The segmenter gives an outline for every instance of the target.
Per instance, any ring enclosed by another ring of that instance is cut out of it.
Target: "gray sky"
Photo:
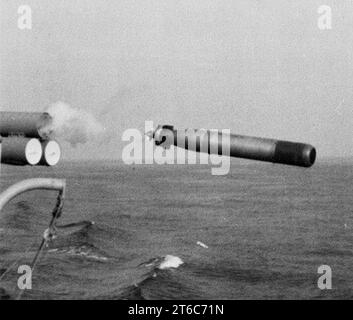
[[[63,144],[65,158],[120,158],[123,144],[120,137],[126,128],[137,128],[143,131],[145,120],[173,124],[177,127],[228,128],[235,133],[307,142],[317,147],[319,156],[353,156],[353,7],[353,2],[346,0],[326,1],[306,0],[239,0],[235,1],[201,0],[109,1],[85,0],[37,1],[31,0],[0,0],[0,110],[40,111],[59,100],[91,112],[115,135],[107,144],[92,144],[75,148]],[[33,18],[33,30],[18,30],[17,25],[17,8],[23,4],[31,5]],[[318,8],[322,4],[330,5],[333,11],[332,30],[321,31],[317,26]]]

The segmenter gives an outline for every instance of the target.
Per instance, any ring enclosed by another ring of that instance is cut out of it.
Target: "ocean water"
[[[132,166],[111,162],[65,162],[53,168],[38,168],[1,166],[0,190],[22,179],[34,177],[48,177],[67,178],[67,193],[63,214],[58,223],[63,224],[85,220],[95,222],[78,228],[59,230],[58,235],[44,251],[33,273],[32,288],[23,294],[22,299],[326,299],[353,299],[353,164],[336,161],[319,162],[309,169],[254,162],[240,161],[234,158],[231,163],[231,172],[225,176],[211,176],[211,166],[154,165]],[[57,194],[50,191],[32,191],[15,199],[5,207],[0,216],[0,292],[3,298],[17,297],[18,265],[30,263],[48,225]],[[320,290],[317,285],[320,275],[317,268],[322,265],[330,265],[332,272],[332,290]]]

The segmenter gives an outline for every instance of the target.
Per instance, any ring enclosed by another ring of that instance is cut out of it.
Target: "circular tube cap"
[[[28,163],[28,164],[32,165],[36,165],[40,162],[42,155],[42,148],[41,144],[38,139],[30,139],[27,143],[25,147],[25,156]]]
[[[59,161],[61,156],[61,152],[59,144],[55,141],[51,140],[44,143],[43,144],[43,156],[42,161],[45,165],[52,166],[56,165]]]

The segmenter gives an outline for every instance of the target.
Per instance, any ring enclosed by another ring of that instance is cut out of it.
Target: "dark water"
[[[113,163],[64,163],[55,168],[1,167],[1,190],[19,180],[32,177],[58,177],[67,179],[67,198],[60,224],[85,220],[95,221],[94,225],[77,230],[66,230],[55,239],[45,251],[33,274],[33,289],[23,295],[23,299],[102,299],[262,299],[353,298],[353,169],[351,163],[327,162],[319,163],[310,169],[305,169],[253,162],[242,162],[234,160],[228,176],[211,176],[211,167],[194,165],[184,166],[129,166]],[[48,191],[35,191],[16,198],[0,214],[0,275],[18,258],[18,263],[1,279],[2,294],[14,297],[19,293],[17,286],[17,265],[30,263],[49,221],[56,194]],[[332,269],[332,290],[320,291],[317,286],[319,265],[329,265]],[[167,254],[175,257],[167,260],[172,264],[166,268],[160,268]],[[178,258],[185,262],[176,268]],[[209,247],[198,245],[198,240]]]

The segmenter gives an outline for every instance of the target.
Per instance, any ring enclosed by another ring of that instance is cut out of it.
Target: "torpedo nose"
[[[282,141],[278,140],[276,144],[274,155],[274,162],[305,167],[310,167],[314,164],[316,157],[316,150],[312,145],[308,144],[300,143],[286,141]]]
[[[305,145],[302,152],[302,156],[304,164],[308,167],[310,167],[315,163],[316,157],[316,150],[313,146],[309,145]]]

